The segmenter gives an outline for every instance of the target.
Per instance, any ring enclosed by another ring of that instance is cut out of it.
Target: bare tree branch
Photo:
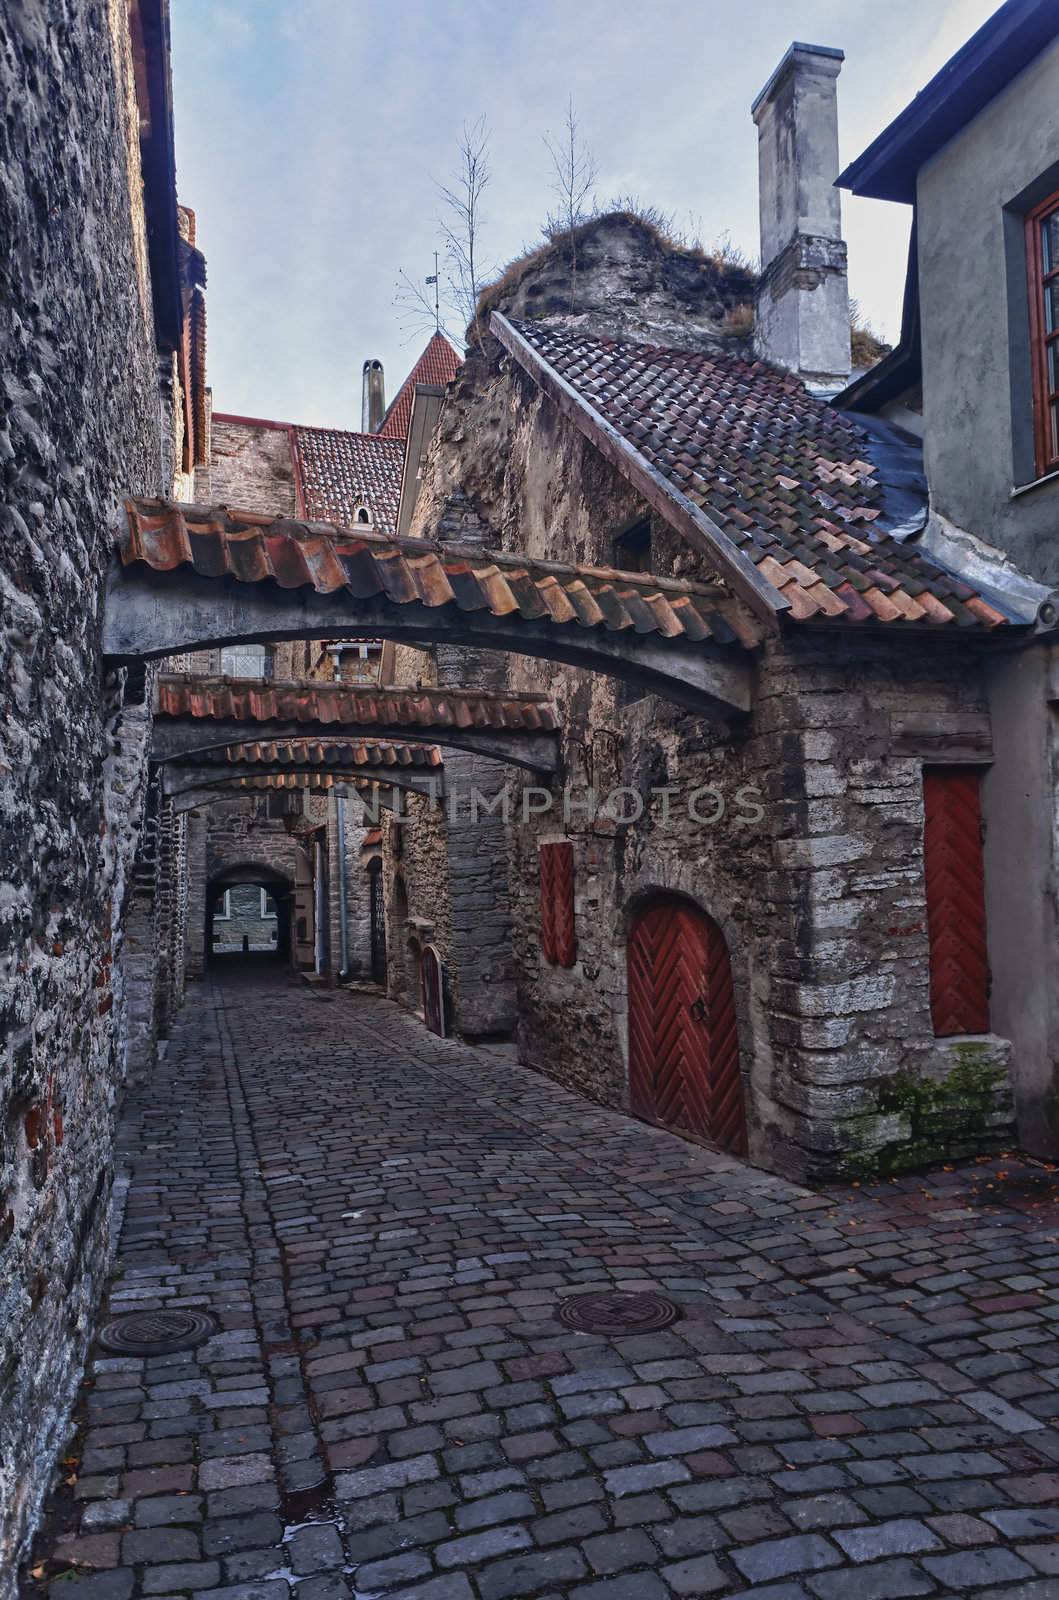
[[[491,177],[488,156],[489,132],[483,116],[473,124],[464,128],[459,149],[460,161],[459,175],[452,187],[437,184],[444,210],[441,222],[449,268],[449,294],[467,329],[467,339],[474,338],[481,348],[483,341],[477,314],[478,300],[485,281],[481,254],[482,199]]]
[[[546,231],[550,237],[567,236],[571,255],[571,276],[576,276],[577,262],[575,230],[596,212],[595,198],[589,203],[599,172],[592,153],[582,141],[571,96],[562,135],[556,141],[545,135],[543,141],[552,161],[553,172],[552,191],[558,202],[558,212],[547,219]]]
[[[426,284],[421,285],[410,277],[403,269],[399,269],[393,300],[394,306],[398,309],[400,326],[407,335],[405,342],[409,342],[415,336],[434,332],[436,328],[460,348],[465,344],[462,335],[454,332],[450,324],[449,310],[446,301],[442,301],[443,314],[437,319],[434,298],[426,293]]]

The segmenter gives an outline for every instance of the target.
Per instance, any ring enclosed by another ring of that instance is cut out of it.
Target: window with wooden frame
[[[973,767],[924,768],[924,857],[930,972],[930,997],[934,1036],[989,1033],[989,976],[986,931],[983,850],[979,771]]]
[[[542,949],[546,962],[568,968],[574,965],[576,953],[574,898],[574,860],[572,843],[567,841],[539,845],[540,907],[540,933]]]
[[[1036,466],[1039,476],[1059,468],[1059,194],[1058,190],[1030,212],[1027,218],[1026,252],[1027,256],[1034,399],[1034,427]]]

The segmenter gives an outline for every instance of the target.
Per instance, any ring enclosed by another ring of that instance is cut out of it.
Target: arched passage
[[[721,928],[692,901],[671,895],[655,895],[637,909],[628,938],[628,1010],[630,1103],[634,1114],[695,1135],[732,1154],[746,1155],[747,1136],[733,980],[727,946]]]
[[[207,962],[212,963],[229,955],[253,955],[283,963],[290,963],[294,885],[284,873],[264,863],[246,862],[224,867],[208,881],[205,902],[205,949]]]
[[[326,525],[293,523],[225,509],[129,500],[126,533],[108,582],[104,653],[118,664],[243,642],[271,643],[295,638],[370,637],[422,645],[452,643],[509,651],[611,674],[724,722],[745,715],[750,706],[751,670],[748,651],[761,641],[762,629],[730,589],[657,576],[538,561],[516,554],[388,537]],[[765,584],[747,563],[746,580],[760,612]],[[770,590],[766,626],[787,605]]]

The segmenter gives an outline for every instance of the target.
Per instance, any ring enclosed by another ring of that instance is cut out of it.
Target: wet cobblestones
[[[817,1195],[595,1106],[491,1052],[433,1039],[414,1018],[364,995],[324,1001],[289,979],[240,974],[192,995],[154,1082],[133,1092],[123,1120],[123,1161],[131,1182],[109,1313],[167,1305],[211,1310],[221,1331],[195,1350],[142,1360],[95,1352],[78,1411],[79,1426],[24,1591],[63,1600],[202,1595],[217,1600],[338,1600],[380,1595],[396,1600],[649,1600],[734,1593],[788,1600],[963,1594],[1042,1600],[1059,1595],[1059,1210],[1054,1175],[1014,1159]],[[607,1338],[570,1331],[555,1316],[564,1295],[606,1287],[659,1292],[680,1303],[683,1316],[664,1332]]]

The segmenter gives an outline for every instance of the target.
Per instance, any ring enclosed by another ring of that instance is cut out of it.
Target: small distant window
[[[221,671],[224,676],[245,679],[258,679],[272,676],[273,654],[270,648],[260,644],[248,643],[221,648]]]
[[[360,524],[371,524],[371,516],[369,510],[365,507],[360,507],[356,513],[356,521]]]
[[[1059,193],[1055,193],[1030,213],[1027,219],[1027,253],[1033,364],[1036,464],[1039,475],[1059,467]]]
[[[651,526],[649,518],[644,518],[615,537],[613,541],[613,566],[619,570],[634,572],[651,572]]]

